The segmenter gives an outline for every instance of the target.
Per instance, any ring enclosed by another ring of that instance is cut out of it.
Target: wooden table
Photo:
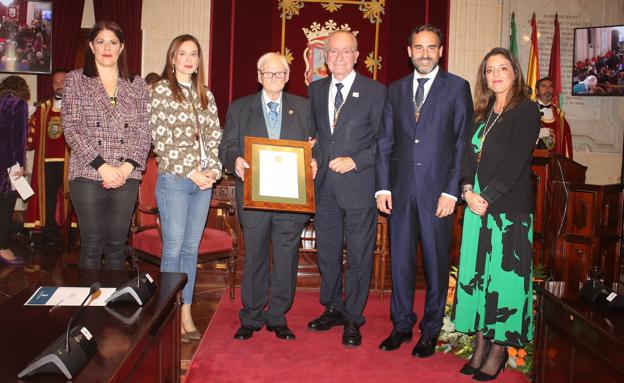
[[[118,303],[110,307],[87,307],[72,325],[85,325],[95,338],[98,345],[96,353],[82,370],[74,377],[73,382],[179,382],[180,370],[180,321],[181,289],[186,281],[186,275],[179,273],[150,273],[157,283],[157,291],[150,301],[141,308],[133,303]],[[76,307],[59,307],[50,314],[48,306],[39,307],[22,305],[40,285],[77,286],[89,286],[97,280],[104,287],[117,287],[136,273],[75,270],[64,270],[62,275],[53,275],[49,281],[39,281],[37,285],[26,289],[0,305],[0,354],[2,358],[0,365],[0,382],[17,382],[17,373],[27,366],[44,348],[65,332],[69,318],[76,311]],[[23,382],[67,382],[63,375],[40,374],[25,378]]]
[[[534,360],[535,382],[555,383],[562,382],[571,383],[582,382],[619,383],[624,382],[624,309],[606,310],[591,305],[582,300],[578,294],[578,284],[573,285],[562,282],[548,282],[536,286],[538,301],[538,310],[536,332],[537,341]],[[617,291],[622,294],[622,286],[615,285]]]

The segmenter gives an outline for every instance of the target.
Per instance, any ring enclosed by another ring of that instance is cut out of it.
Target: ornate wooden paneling
[[[599,266],[602,275],[609,281],[617,281],[619,277],[621,240],[622,233],[623,185],[592,185],[573,183],[566,183],[554,190],[553,199],[555,208],[552,213],[553,221],[558,223],[563,219],[562,231],[553,230],[552,240],[553,252],[551,262],[551,271],[554,279],[568,281],[583,281],[586,277],[587,269],[591,266]]]
[[[621,329],[624,324],[624,314],[619,310],[611,311],[595,307],[580,299],[577,285],[567,282],[549,282],[536,285],[538,301],[538,312],[536,316],[536,345],[534,357],[534,382],[539,383],[583,383],[590,382],[613,383],[624,381],[624,340]]]

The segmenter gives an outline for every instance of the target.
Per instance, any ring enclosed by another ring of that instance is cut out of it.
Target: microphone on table
[[[117,288],[115,292],[105,300],[106,305],[113,302],[134,302],[141,306],[148,302],[155,292],[156,290],[156,285],[154,279],[147,273],[141,273],[137,262],[136,254],[132,256],[133,268],[137,271],[137,276],[132,278]]]
[[[18,378],[41,373],[48,373],[55,374],[62,373],[66,378],[71,380],[96,352],[97,344],[92,335],[86,327],[82,326],[71,327],[72,323],[81,315],[84,310],[85,304],[92,295],[100,290],[101,286],[99,282],[95,282],[91,286],[88,294],[82,302],[80,306],[72,315],[68,323],[66,332],[55,340],[42,352],[24,369],[18,373]]]
[[[88,295],[84,299],[77,310],[74,313],[70,319],[67,326],[65,344],[65,351],[69,353],[70,351],[70,344],[69,342],[71,325],[75,319],[81,315],[84,310],[84,306],[87,301],[92,295],[100,290],[101,286],[100,282],[94,282],[91,286]]]

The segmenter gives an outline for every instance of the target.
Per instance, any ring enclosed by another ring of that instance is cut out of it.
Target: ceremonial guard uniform
[[[31,184],[36,196],[30,199],[24,220],[24,228],[42,228],[44,238],[54,242],[58,240],[58,225],[63,225],[67,210],[64,195],[68,191],[65,174],[66,170],[65,164],[68,157],[68,149],[64,138],[61,117],[60,99],[51,98],[40,105],[30,119],[27,142],[28,150],[35,150]]]

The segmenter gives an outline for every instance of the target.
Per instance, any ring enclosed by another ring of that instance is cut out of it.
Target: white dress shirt
[[[424,84],[424,91],[423,104],[426,100],[428,95],[436,76],[439,71],[439,66],[436,66],[436,68],[428,74],[424,75],[421,74],[414,69],[413,83],[412,96],[412,100],[414,100],[417,89],[419,84],[418,79],[422,78],[426,78],[430,79]]]
[[[347,102],[347,99],[356,76],[355,70],[352,70],[349,75],[348,75],[341,81],[336,80],[332,74],[332,78],[329,91],[328,104],[328,117],[330,125],[330,129],[333,135],[334,125],[335,97],[337,92],[336,83],[342,83],[343,87],[341,91],[343,98],[343,103],[341,107]]]

